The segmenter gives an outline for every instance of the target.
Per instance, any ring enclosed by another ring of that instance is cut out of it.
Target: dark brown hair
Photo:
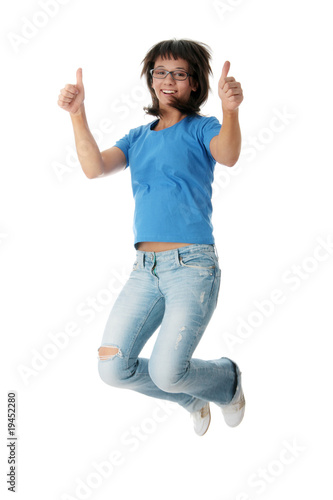
[[[157,116],[163,115],[159,108],[159,102],[152,87],[152,77],[149,71],[154,68],[155,61],[159,56],[163,59],[170,59],[170,55],[175,59],[181,58],[187,61],[189,65],[189,73],[193,75],[193,79],[198,85],[197,90],[191,92],[189,100],[185,102],[173,96],[172,106],[182,112],[188,114],[198,113],[202,104],[206,102],[210,88],[209,81],[209,75],[213,74],[210,66],[211,50],[209,46],[203,43],[187,39],[172,39],[156,43],[147,53],[142,62],[143,66],[141,76],[145,75],[146,80],[152,99],[152,105],[144,108],[145,112],[150,115]]]

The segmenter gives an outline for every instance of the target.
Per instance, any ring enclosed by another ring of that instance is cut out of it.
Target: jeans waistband
[[[218,261],[218,255],[217,250],[215,244],[192,244],[186,246],[177,248],[175,249],[158,252],[136,250],[136,257],[138,262],[144,266],[145,261],[152,262],[160,262],[173,261],[178,262],[180,256],[185,255],[190,253],[201,252],[210,252],[214,253]]]

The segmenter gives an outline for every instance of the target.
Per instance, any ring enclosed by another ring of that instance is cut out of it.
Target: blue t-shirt
[[[212,210],[212,186],[216,161],[211,154],[209,145],[212,138],[219,133],[221,126],[216,117],[206,117],[196,114],[187,116],[175,125],[155,132],[154,127],[159,120],[131,129],[128,134],[116,142],[115,146],[121,149],[127,158],[126,168],[130,166],[132,187],[135,204],[133,224],[134,244],[143,241],[152,241],[215,244],[211,220]]]

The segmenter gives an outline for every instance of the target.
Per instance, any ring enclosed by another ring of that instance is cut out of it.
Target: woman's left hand
[[[222,102],[222,107],[223,111],[235,111],[239,106],[243,100],[243,93],[240,82],[236,82],[234,77],[227,77],[230,67],[230,62],[226,61],[223,66],[222,73],[218,86],[218,94]]]

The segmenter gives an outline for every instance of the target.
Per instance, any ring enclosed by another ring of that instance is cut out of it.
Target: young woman
[[[135,209],[133,226],[136,257],[133,268],[110,313],[98,353],[98,366],[101,379],[111,386],[131,389],[149,396],[177,402],[190,413],[196,434],[203,435],[207,430],[211,419],[209,402],[213,402],[221,408],[226,423],[233,428],[240,423],[244,415],[245,401],[241,383],[241,372],[233,361],[225,357],[210,361],[191,358],[216,308],[220,285],[221,272],[213,235],[211,199],[215,162],[232,167],[240,156],[241,136],[238,118],[238,108],[243,99],[241,84],[228,75],[230,63],[225,61],[217,90],[222,103],[223,120],[222,127],[216,117],[206,117],[199,114],[200,106],[208,99],[211,54],[208,45],[190,40],[173,40],[162,41],[152,47],[145,56],[141,76],[145,76],[152,99],[152,106],[143,109],[157,119],[148,124],[132,129],[111,148],[101,153],[88,127],[84,106],[84,91],[81,68],[77,70],[77,85],[67,84],[60,94],[58,104],[70,113],[74,130],[77,152],[84,173],[90,179],[121,171],[130,166]],[[159,331],[150,359],[139,357],[142,348],[159,326]]]

